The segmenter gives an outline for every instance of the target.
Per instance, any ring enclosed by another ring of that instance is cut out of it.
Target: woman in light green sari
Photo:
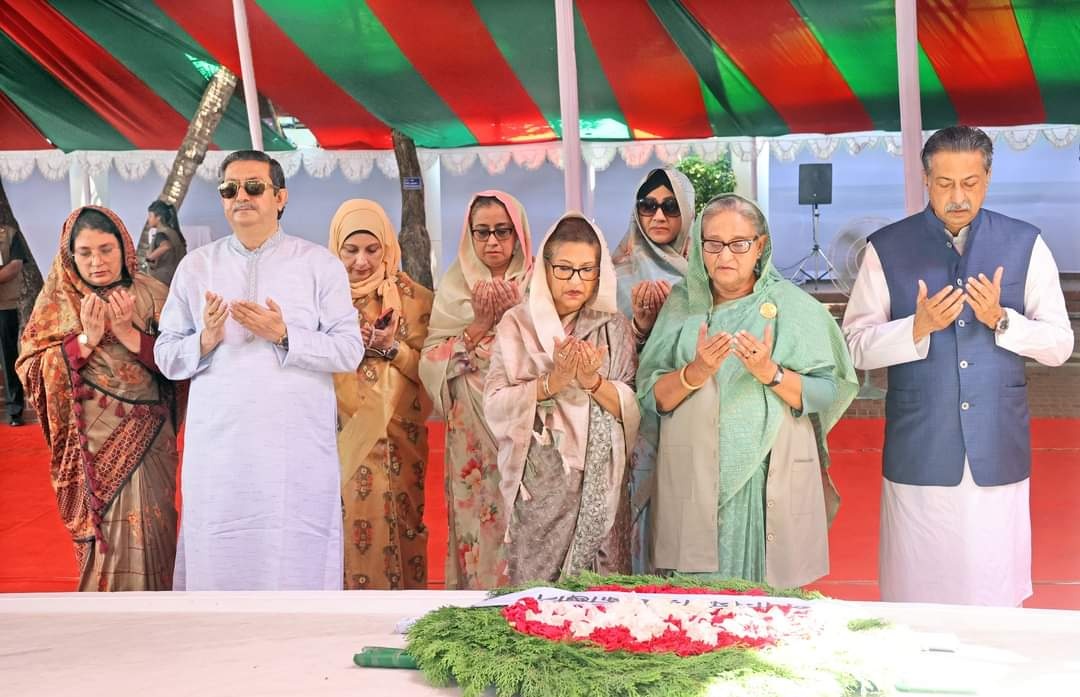
[[[659,432],[653,544],[657,569],[740,578],[782,586],[804,585],[828,572],[827,530],[839,500],[828,474],[827,436],[857,392],[857,379],[839,328],[822,304],[780,276],[771,263],[771,244],[766,219],[754,203],[736,195],[726,194],[710,200],[693,227],[687,277],[672,289],[640,358],[637,389],[644,419],[651,419]]]

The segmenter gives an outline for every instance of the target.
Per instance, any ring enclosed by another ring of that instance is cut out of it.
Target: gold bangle
[[[462,332],[462,336],[467,348],[469,344],[476,345],[469,333],[466,327]]]
[[[690,364],[686,363],[679,372],[680,381],[683,387],[689,391],[693,392],[703,387],[708,380],[708,378],[697,386],[690,384],[686,377],[686,371]]]
[[[598,379],[592,388],[586,386],[585,390],[591,394],[595,394],[599,390],[602,385],[604,381],[603,377],[598,375]]]
[[[549,385],[549,381],[550,373],[543,375],[542,386],[544,394],[544,400],[550,399],[552,395]]]

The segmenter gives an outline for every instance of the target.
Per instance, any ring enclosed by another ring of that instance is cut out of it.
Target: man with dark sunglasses
[[[333,373],[353,373],[365,353],[344,267],[325,247],[283,233],[279,221],[289,197],[280,163],[260,151],[237,151],[223,160],[218,189],[232,235],[190,252],[178,266],[163,312],[154,356],[162,373],[172,380],[191,380],[182,486],[184,506],[173,586],[179,590],[299,590],[342,588],[341,516]]]

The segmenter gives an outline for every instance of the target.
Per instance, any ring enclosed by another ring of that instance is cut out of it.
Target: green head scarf
[[[773,323],[773,360],[787,370],[814,376],[832,376],[837,386],[837,398],[826,410],[811,415],[818,441],[822,465],[829,464],[825,437],[855,397],[859,384],[839,326],[822,304],[781,276],[772,263],[771,237],[767,239],[758,267],[760,273],[752,292],[744,297],[714,305],[711,284],[702,253],[702,215],[698,216],[692,229],[687,276],[673,288],[641,353],[637,382],[638,396],[642,409],[642,435],[656,445],[660,417],[652,390],[659,377],[678,370],[694,358],[698,333],[702,323],[707,323],[709,335],[745,330],[762,340],[766,324]],[[714,376],[719,392],[719,439],[721,456],[721,504],[741,489],[768,455],[779,431],[783,410],[790,407],[749,373],[733,353],[726,358]],[[712,199],[703,214],[716,202],[726,199],[757,208],[754,202],[731,193]]]

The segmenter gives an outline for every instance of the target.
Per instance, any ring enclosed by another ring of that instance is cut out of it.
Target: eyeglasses
[[[481,242],[485,242],[493,235],[499,241],[504,241],[510,238],[515,232],[513,227],[497,227],[493,229],[484,227],[482,228],[478,227],[471,230],[472,237]]]
[[[655,215],[658,209],[663,211],[665,217],[679,217],[681,214],[676,198],[668,197],[659,202],[655,199],[651,197],[646,197],[637,200],[637,210],[639,214],[651,217]]]
[[[600,271],[599,265],[576,268],[571,266],[551,264],[550,260],[545,260],[548,264],[552,271],[552,274],[556,279],[566,281],[571,280],[576,273],[582,281],[593,281],[598,278]]]
[[[233,199],[238,193],[240,186],[243,186],[245,192],[252,197],[257,197],[262,195],[268,186],[267,182],[259,179],[250,179],[240,182],[233,180],[227,180],[220,183],[218,187],[218,192],[222,199]],[[278,192],[279,188],[270,184],[275,194]]]
[[[716,240],[703,239],[702,246],[704,251],[713,254],[720,254],[726,246],[734,254],[744,254],[750,251],[757,237],[750,239],[738,239],[727,242]]]

